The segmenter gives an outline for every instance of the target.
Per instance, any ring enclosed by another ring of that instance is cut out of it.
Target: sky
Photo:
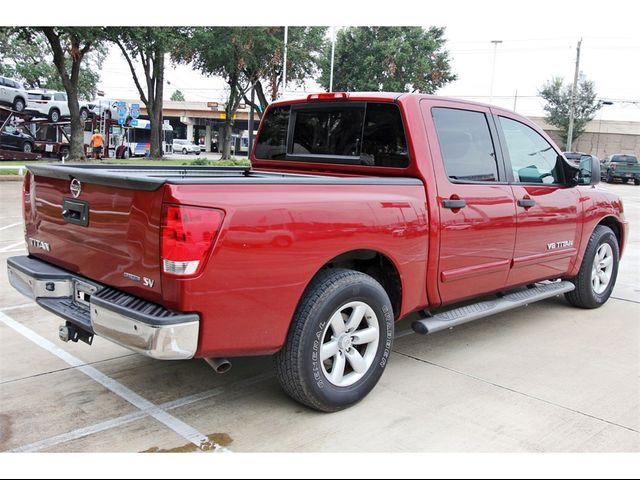
[[[323,0],[321,9],[316,2],[290,1],[254,2],[250,0],[226,10],[222,2],[191,0],[184,9],[172,7],[171,15],[166,15],[166,10],[148,7],[156,2],[137,2],[113,9],[115,15],[99,18],[109,24],[134,24],[133,20],[143,19],[146,25],[332,25],[338,28],[359,25],[403,25],[442,26],[446,27],[447,47],[451,54],[453,70],[459,79],[439,90],[437,94],[473,99],[506,107],[528,116],[542,115],[544,102],[536,96],[542,85],[554,76],[560,76],[570,83],[574,74],[577,42],[582,38],[580,70],[594,82],[600,99],[614,101],[613,105],[604,107],[598,115],[600,119],[640,121],[640,3],[626,0],[574,1],[559,0],[511,1],[490,0],[476,1],[461,0],[384,2],[371,0],[351,2]],[[224,82],[220,79],[203,76],[186,66],[168,66],[166,73],[166,99],[177,89],[181,90],[188,101],[221,101],[224,96]],[[126,63],[118,51],[113,48],[103,66],[100,86],[110,98],[138,98]],[[60,19],[62,23],[95,24],[95,19],[84,8]],[[494,51],[493,39],[502,41],[495,49],[495,70],[492,99],[490,98]],[[31,24],[51,23],[50,11],[41,19],[29,17]],[[317,88],[311,82],[305,87],[312,92]]]

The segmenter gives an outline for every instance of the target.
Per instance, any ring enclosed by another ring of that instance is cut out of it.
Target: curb
[[[0,182],[9,181],[17,181],[22,182],[24,178],[22,175],[14,174],[9,174],[5,175],[3,174],[1,175],[0,176]]]

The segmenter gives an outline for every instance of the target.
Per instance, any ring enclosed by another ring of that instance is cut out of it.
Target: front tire
[[[185,149],[184,147],[182,151],[183,155],[187,155],[188,151],[187,153],[186,147]]]
[[[83,108],[80,111],[80,119],[82,123],[85,123],[87,120],[89,116],[89,113],[87,109]]]
[[[31,143],[29,142],[25,142],[23,145],[22,151],[25,153],[32,153],[33,149],[33,147]]]
[[[317,275],[306,290],[294,315],[285,345],[275,357],[277,376],[284,391],[295,400],[314,409],[325,412],[335,412],[353,405],[363,399],[377,383],[385,368],[391,351],[394,331],[394,315],[389,297],[381,285],[372,277],[357,271],[342,269],[326,269]]]
[[[609,299],[617,278],[619,257],[619,248],[616,236],[610,228],[599,224],[592,234],[586,249],[578,275],[572,280],[576,287],[574,291],[564,294],[570,304],[580,308],[591,309],[600,307]]]
[[[636,186],[640,186],[640,179],[634,179],[634,185]]]

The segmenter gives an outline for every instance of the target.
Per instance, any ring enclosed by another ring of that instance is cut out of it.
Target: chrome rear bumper
[[[126,293],[84,278],[40,260],[26,256],[18,256],[7,259],[8,276],[11,285],[24,295],[34,300],[42,307],[58,315],[79,328],[107,339],[139,353],[158,359],[188,359],[194,356],[197,349],[199,329],[199,315],[195,313],[180,313],[170,311],[161,306]]]

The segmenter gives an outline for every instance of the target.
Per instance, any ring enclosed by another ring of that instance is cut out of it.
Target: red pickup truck
[[[383,93],[329,93],[270,104],[261,123],[250,168],[78,165],[31,165],[24,183],[24,214],[29,255],[9,258],[8,271],[12,285],[67,321],[60,328],[61,339],[90,342],[95,334],[157,359],[205,358],[218,372],[230,368],[229,357],[275,354],[276,372],[284,390],[296,400],[320,411],[336,411],[358,402],[377,384],[392,351],[395,322],[417,311],[413,329],[424,335],[562,293],[576,307],[593,308],[603,305],[611,294],[628,231],[620,198],[594,186],[600,177],[598,160],[573,167],[541,129],[513,112],[485,105],[427,95]]]

